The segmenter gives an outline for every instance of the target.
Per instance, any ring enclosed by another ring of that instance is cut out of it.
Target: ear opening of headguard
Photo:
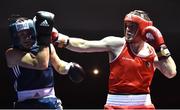
[[[14,22],[9,25],[10,35],[11,33],[12,44],[13,46],[19,48],[21,46],[20,43],[19,39],[17,35],[18,32],[21,31],[26,30],[30,30],[32,35],[32,40],[36,41],[36,31],[35,26],[33,20],[29,19],[27,20],[25,20],[21,22]]]

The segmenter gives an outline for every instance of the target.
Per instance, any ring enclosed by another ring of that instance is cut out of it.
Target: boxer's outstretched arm
[[[100,40],[87,40],[80,38],[75,38],[64,35],[60,33],[58,33],[58,32],[54,27],[53,30],[51,37],[52,43],[56,46],[61,48],[65,47],[70,50],[78,52],[109,52],[118,47],[122,46],[124,43],[124,39],[119,37],[109,36],[104,38]]]
[[[66,48],[73,51],[80,52],[109,52],[114,51],[112,50],[118,48],[116,47],[121,47],[124,43],[124,39],[123,39],[119,37],[110,36],[106,37],[100,40],[87,40],[79,38],[69,38],[69,43]]]

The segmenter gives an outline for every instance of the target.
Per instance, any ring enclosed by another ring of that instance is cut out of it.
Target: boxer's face
[[[125,38],[127,42],[132,42],[136,35],[138,30],[138,24],[133,22],[125,22]]]
[[[34,42],[34,40],[32,38],[32,34],[30,30],[23,30],[17,33],[18,38],[19,36],[20,43],[24,48],[29,49],[33,46]]]

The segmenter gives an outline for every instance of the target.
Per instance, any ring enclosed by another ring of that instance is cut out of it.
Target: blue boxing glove
[[[79,64],[72,62],[70,62],[67,67],[68,67],[68,76],[72,82],[77,83],[79,83],[83,81],[85,77],[85,73],[83,69]]]
[[[55,15],[53,13],[45,11],[38,11],[35,16],[33,20],[34,20],[37,33],[37,41],[38,45],[48,46],[50,44],[50,40],[51,34],[53,28],[54,22],[54,17]]]

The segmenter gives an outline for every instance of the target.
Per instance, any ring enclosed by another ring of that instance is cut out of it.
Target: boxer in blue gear
[[[54,17],[52,13],[48,12],[41,11],[35,14],[39,16],[35,23],[33,20],[22,17],[17,17],[11,18],[9,26],[12,43],[12,47],[6,50],[6,57],[7,65],[9,69],[9,73],[11,74],[12,78],[12,82],[13,82],[16,93],[15,103],[14,108],[25,109],[62,109],[61,100],[55,96],[54,86],[53,73],[53,67],[59,74],[64,75],[68,74],[68,73],[71,68],[72,63],[65,62],[59,58],[56,52],[54,46],[50,42],[50,38],[53,25],[53,21]],[[46,21],[47,25],[42,25],[43,22]],[[81,69],[83,68],[77,64]]]

